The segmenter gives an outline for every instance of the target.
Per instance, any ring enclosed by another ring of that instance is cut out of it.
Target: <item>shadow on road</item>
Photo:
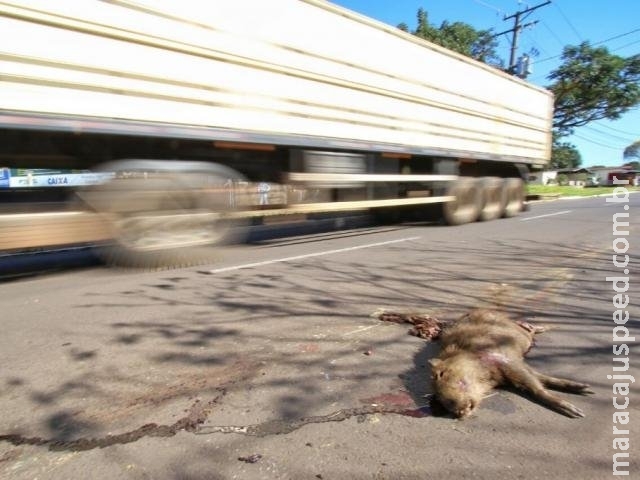
[[[611,256],[598,245],[567,246],[525,240],[489,241],[474,244],[453,242],[429,245],[410,243],[388,247],[388,254],[371,262],[354,260],[338,262],[326,257],[288,263],[286,269],[258,268],[212,275],[168,272],[161,280],[142,284],[133,290],[112,286],[106,291],[89,291],[72,306],[87,317],[60,347],[66,366],[39,385],[17,373],[3,382],[11,397],[0,397],[3,412],[9,403],[22,405],[20,411],[34,411],[28,418],[21,412],[19,428],[13,428],[15,418],[3,421],[2,434],[19,434],[19,438],[36,438],[75,445],[74,441],[136,431],[145,425],[155,425],[169,435],[184,427],[180,418],[196,418],[200,425],[257,425],[267,422],[329,417],[339,410],[369,407],[416,409],[426,406],[425,395],[430,394],[428,360],[437,354],[437,346],[408,335],[405,326],[384,324],[369,316],[379,307],[399,310],[416,309],[444,319],[456,318],[470,307],[489,307],[506,311],[516,319],[526,319],[552,326],[529,355],[531,365],[549,372],[588,375],[591,368],[610,361],[610,347],[600,341],[610,335],[611,303],[604,277],[611,272]],[[505,416],[517,412],[509,393],[501,393],[480,408]],[[113,323],[99,323],[93,313],[107,309]],[[602,388],[602,378],[581,378]],[[430,421],[426,410],[416,421]],[[209,406],[194,416],[193,411],[205,403]],[[464,257],[450,254],[464,247]],[[638,260],[632,260],[631,270],[638,270]]]

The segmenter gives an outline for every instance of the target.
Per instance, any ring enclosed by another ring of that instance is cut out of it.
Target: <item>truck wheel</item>
[[[125,161],[103,167],[116,173],[116,178],[107,184],[84,193],[83,199],[109,222],[113,240],[100,248],[100,253],[107,263],[128,267],[155,268],[184,266],[209,261],[213,253],[212,246],[229,243],[234,239],[232,234],[240,231],[228,217],[228,213],[235,208],[233,185],[243,177],[220,165],[189,162]]]
[[[504,187],[506,200],[505,201],[505,206],[503,216],[507,218],[513,217],[515,216],[524,209],[525,189],[523,180],[519,178],[506,178],[504,181]]]
[[[499,218],[503,215],[506,203],[506,191],[503,180],[497,177],[487,177],[480,179],[480,183],[482,192],[482,205],[479,216],[479,221],[487,221]]]
[[[168,209],[171,199],[167,198],[158,204],[158,209],[154,211],[137,212],[130,214],[114,216],[112,220],[113,244],[103,247],[103,257],[111,264],[134,267],[151,268],[187,266],[208,261],[213,257],[212,246],[228,243],[232,229],[231,221],[225,219],[222,212],[199,207],[195,191],[191,200],[193,207],[179,207]]]
[[[455,197],[455,200],[443,204],[443,218],[446,224],[451,225],[461,225],[467,223],[473,222],[477,220],[482,206],[482,190],[477,179],[470,178],[460,178],[447,187],[445,195]]]

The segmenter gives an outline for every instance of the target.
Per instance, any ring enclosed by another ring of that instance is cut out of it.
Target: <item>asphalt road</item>
[[[605,479],[612,474],[612,371],[613,289],[605,277],[622,274],[612,263],[612,216],[624,207],[598,198],[539,203],[518,218],[454,227],[415,224],[324,233],[266,241],[231,249],[210,265],[160,272],[130,272],[96,267],[0,283],[0,477],[11,479],[452,479]],[[449,320],[474,307],[491,307],[554,328],[540,336],[529,356],[531,365],[547,373],[589,382],[596,394],[588,397],[561,393],[586,413],[583,419],[568,419],[513,391],[500,390],[485,400],[472,418],[458,421],[430,409],[427,359],[437,354],[437,345],[409,335],[405,326],[380,322],[370,316],[377,308],[424,312]],[[635,212],[640,206],[640,195],[630,195],[630,283],[629,328],[638,333],[638,225]],[[615,426],[629,429],[631,472],[638,472],[640,453],[638,387],[631,386],[628,424]],[[632,374],[640,354],[635,344],[629,353]]]

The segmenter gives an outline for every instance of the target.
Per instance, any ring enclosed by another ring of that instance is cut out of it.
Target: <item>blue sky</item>
[[[540,52],[534,63],[533,72],[527,80],[543,87],[549,83],[546,77],[550,71],[558,67],[563,46],[588,41],[593,45],[597,43],[607,47],[610,52],[625,57],[640,53],[640,0],[589,1],[579,0],[555,0],[550,4],[540,8],[529,14],[524,23],[539,21],[535,26],[525,29],[520,36],[518,54],[527,53],[534,49]],[[402,22],[407,23],[411,29],[415,28],[417,10],[421,7],[427,11],[431,23],[438,25],[443,21],[462,21],[470,24],[477,29],[493,29],[498,33],[513,27],[513,20],[503,21],[504,16],[544,3],[544,0],[525,2],[511,0],[331,0],[334,3],[394,26]],[[566,138],[579,149],[585,167],[596,165],[619,165],[623,163],[622,153],[625,147],[640,138],[640,107],[637,107],[616,121],[599,121],[577,129],[574,135]],[[508,62],[511,36],[504,35],[500,37],[499,55]]]

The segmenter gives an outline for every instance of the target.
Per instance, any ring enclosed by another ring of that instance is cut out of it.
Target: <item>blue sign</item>
[[[0,168],[0,188],[9,188],[10,186],[10,178],[11,176],[9,168]]]

